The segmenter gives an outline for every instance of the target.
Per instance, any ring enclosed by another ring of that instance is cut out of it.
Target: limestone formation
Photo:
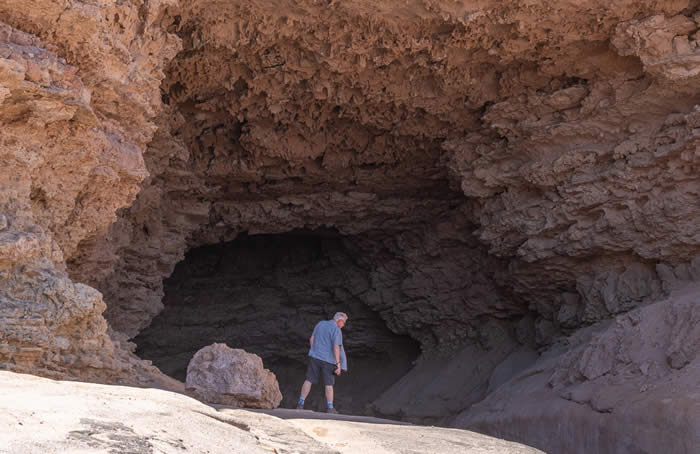
[[[215,343],[197,351],[187,366],[186,390],[201,400],[211,403],[256,408],[276,408],[282,399],[277,380],[274,374],[263,367],[263,363],[259,356],[244,351],[240,349],[233,349],[224,344]]]
[[[665,434],[673,434],[675,453],[693,452],[692,429],[698,416],[691,388],[698,378],[694,322],[700,309],[677,295],[693,290],[700,278],[700,5],[696,0],[582,1],[569,2],[409,0],[405,2],[194,0],[0,1],[0,368],[50,377],[182,389],[183,385],[160,372],[150,361],[182,380],[185,361],[200,347],[225,340],[260,354],[277,374],[283,390],[299,388],[310,327],[336,310],[351,309],[346,339],[351,366],[344,404],[353,411],[373,412],[414,421],[474,427],[557,451],[656,451]],[[552,421],[581,422],[594,440],[551,434]],[[669,405],[663,424],[631,416]],[[632,441],[618,435],[641,431],[646,436]],[[512,397],[518,404],[509,414],[501,406]],[[536,389],[537,402],[517,392]],[[654,339],[654,345],[636,345],[634,339]]]

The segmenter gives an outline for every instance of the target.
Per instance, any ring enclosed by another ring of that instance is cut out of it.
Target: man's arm
[[[336,364],[336,368],[335,373],[336,375],[340,375],[341,370],[340,353],[340,347],[342,344],[342,334],[340,329],[336,328],[333,333],[333,352]]]
[[[340,353],[340,346],[338,345],[334,345],[333,347],[333,351],[336,363],[336,368],[335,373],[336,375],[340,375],[341,370]]]
[[[334,357],[335,357],[336,364],[340,364],[340,347],[339,345],[335,345],[333,348]]]

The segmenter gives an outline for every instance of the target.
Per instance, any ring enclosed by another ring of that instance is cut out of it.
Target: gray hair
[[[346,322],[348,318],[347,314],[346,314],[342,312],[337,312],[333,317],[333,321],[346,320]]]

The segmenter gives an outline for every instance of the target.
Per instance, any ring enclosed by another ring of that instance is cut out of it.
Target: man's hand
[[[337,364],[337,366],[335,372],[336,375],[340,375],[341,371],[341,367],[340,364]]]

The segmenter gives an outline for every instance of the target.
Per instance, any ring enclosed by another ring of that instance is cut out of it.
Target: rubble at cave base
[[[244,350],[231,348],[224,344],[215,343],[198,350],[189,363],[187,370],[186,391],[195,397],[205,402],[226,405],[255,408],[276,408],[282,399],[282,395],[275,375],[263,366],[263,362],[257,355],[245,352]]]

